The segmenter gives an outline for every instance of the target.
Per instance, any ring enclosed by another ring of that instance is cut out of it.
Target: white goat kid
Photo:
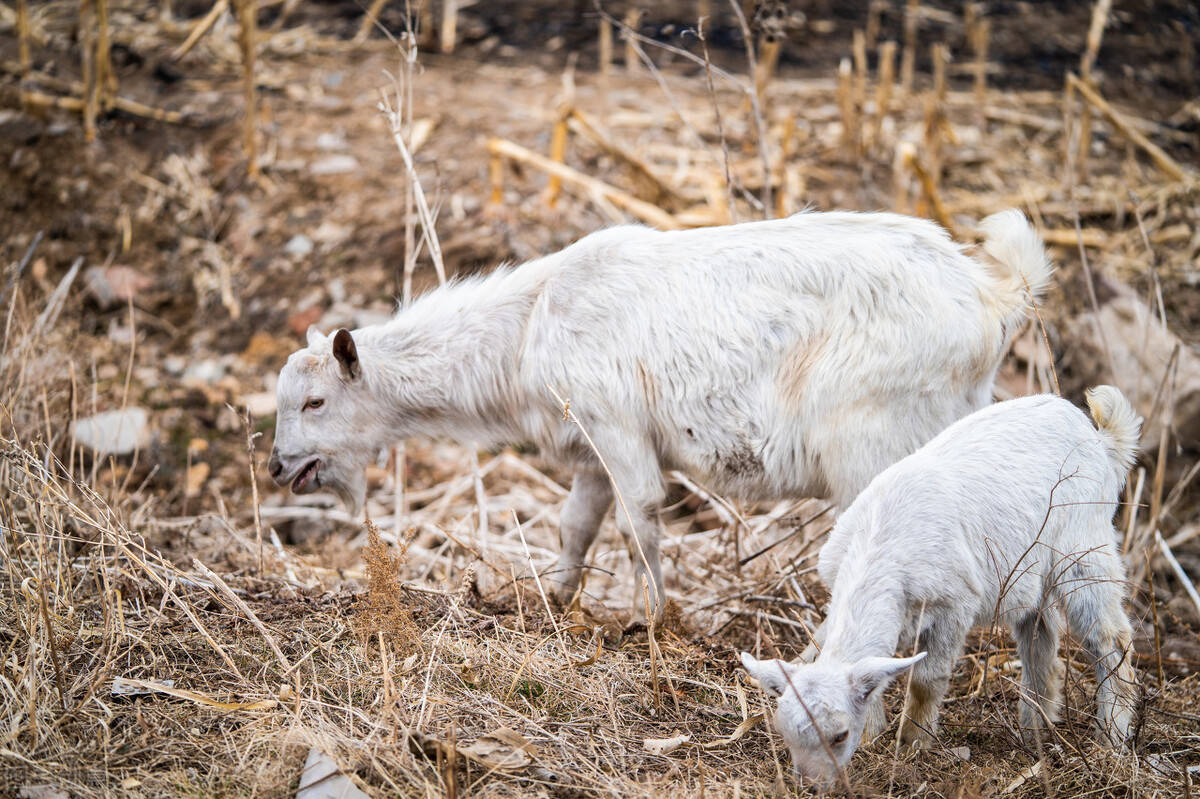
[[[617,489],[624,503],[615,516],[640,577],[649,580],[655,602],[664,598],[658,546],[658,508],[665,495],[664,470],[679,468],[715,491],[753,501],[828,494],[843,507],[882,469],[912,451],[953,421],[990,402],[994,373],[1015,330],[1050,277],[1042,242],[1018,211],[1009,211],[984,219],[981,260],[970,258],[933,222],[889,214],[803,213],[782,220],[673,232],[630,226],[595,232],[554,255],[431,291],[385,323],[327,337],[310,330],[309,347],[291,355],[278,380],[278,417],[270,473],[297,492],[331,488],[356,512],[365,495],[364,466],[382,448],[411,435],[445,436],[481,445],[528,442],[576,474],[561,515],[562,554],[550,578],[564,598],[577,589],[585,558]],[[564,397],[612,472],[612,482],[576,426],[566,420],[550,388]]]
[[[780,697],[775,724],[791,751],[797,772],[826,783],[850,758],[874,706],[881,712],[881,689],[898,673],[913,668],[901,740],[926,745],[936,732],[939,707],[970,627],[1002,620],[1013,632],[1022,666],[1021,726],[1030,732],[1058,719],[1061,672],[1056,650],[1063,619],[1094,661],[1098,682],[1098,720],[1105,738],[1115,745],[1127,742],[1134,721],[1138,690],[1130,659],[1131,626],[1123,608],[1124,576],[1111,518],[1136,450],[1141,420],[1116,388],[1101,385],[1086,396],[1098,431],[1071,402],[1045,394],[995,404],[958,421],[919,450],[882,472],[841,516],[820,554],[819,572],[833,592],[826,620],[819,631],[820,651],[813,663],[794,664],[742,655],[742,663],[767,691]],[[898,648],[911,651],[914,643],[922,651],[915,657],[891,658]],[[822,735],[834,754],[832,762],[821,741]]]

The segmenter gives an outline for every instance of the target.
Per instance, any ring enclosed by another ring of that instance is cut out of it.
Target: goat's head
[[[778,699],[774,725],[791,753],[795,774],[823,787],[829,787],[849,762],[859,743],[865,725],[868,702],[876,691],[883,691],[891,680],[926,656],[923,652],[911,658],[868,657],[851,664],[818,661],[813,663],[795,664],[776,659],[759,660],[746,653],[741,654],[742,664],[764,690]]]
[[[330,338],[309,327],[307,347],[292,354],[280,374],[277,386],[277,413],[274,444],[268,466],[270,474],[279,486],[290,484],[293,492],[300,494],[326,489],[338,494],[353,515],[361,510],[366,494],[365,468],[384,443],[383,423],[366,389],[362,368],[354,339],[348,330],[340,329]]]

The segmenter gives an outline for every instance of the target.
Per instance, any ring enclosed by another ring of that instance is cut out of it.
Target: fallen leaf
[[[644,750],[650,754],[663,755],[669,754],[679,748],[690,740],[690,735],[678,735],[673,737],[661,739],[648,738],[644,740]]]
[[[124,778],[120,783],[120,787],[125,790],[130,790],[141,785],[141,781],[133,777]]]
[[[188,497],[194,497],[199,496],[202,488],[210,473],[210,465],[204,462],[197,462],[188,467],[185,480],[185,495]]]
[[[273,699],[250,702],[223,702],[193,691],[171,687],[166,681],[161,682],[117,677],[113,679],[112,692],[117,695],[135,695],[139,692],[129,689],[134,688],[145,689],[144,693],[159,693],[194,702],[206,706],[229,711],[240,710],[247,711],[272,709],[279,703]]]
[[[410,153],[414,155],[429,138],[437,124],[437,120],[430,118],[419,118],[412,123],[409,140]]]
[[[368,795],[361,791],[327,754],[314,747],[309,752],[302,771],[295,799],[368,799]]]
[[[515,731],[504,726],[482,736],[469,746],[458,747],[457,751],[491,769],[514,770],[528,765],[531,761],[531,754],[536,751],[532,744]]]
[[[742,737],[748,731],[759,723],[763,721],[765,717],[763,714],[756,714],[745,719],[734,731],[728,738],[716,740],[700,746],[706,749],[716,748],[734,743]]]
[[[1039,759],[1037,762],[1020,773],[1001,793],[1001,795],[1012,793],[1027,781],[1037,776],[1041,769],[1044,761]]]
[[[152,694],[160,690],[173,688],[174,680],[152,681],[134,681],[119,677],[115,677],[111,686],[111,694],[115,696],[135,696]]]

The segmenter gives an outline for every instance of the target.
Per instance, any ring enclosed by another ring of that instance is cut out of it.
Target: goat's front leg
[[[634,606],[645,609],[647,598],[650,604],[649,611],[656,619],[660,618],[666,598],[660,562],[658,505],[630,504],[627,498],[624,504],[619,502],[615,512],[618,526],[624,538],[634,567],[635,587]],[[643,585],[648,593],[644,593]]]
[[[648,587],[649,612],[656,618],[660,616],[666,597],[660,562],[659,537],[659,511],[665,495],[665,487],[656,453],[641,441],[633,440],[622,431],[621,436],[602,434],[595,436],[596,446],[611,470],[616,498],[614,512],[618,528],[623,536],[633,564],[635,580],[634,607],[645,609],[647,596],[643,592],[643,583]]]
[[[816,660],[824,643],[827,631],[826,623],[823,620],[818,627],[811,634],[811,639],[809,644],[796,659],[799,663],[810,663]]]
[[[560,530],[561,552],[556,566],[544,576],[551,585],[559,600],[564,603],[570,601],[580,584],[582,571],[589,550],[595,539],[604,517],[613,502],[613,493],[610,480],[602,470],[581,469],[574,477],[571,489],[564,503],[560,516]]]
[[[947,691],[955,664],[964,647],[970,623],[962,619],[952,618],[935,622],[919,636],[919,648],[927,652],[927,656],[913,668],[900,731],[901,743],[919,748],[931,747],[935,739],[941,703]]]

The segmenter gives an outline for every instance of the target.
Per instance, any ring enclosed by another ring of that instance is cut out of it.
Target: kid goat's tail
[[[1104,442],[1109,461],[1120,476],[1124,477],[1132,466],[1138,448],[1142,419],[1119,389],[1109,385],[1100,385],[1086,391],[1086,401],[1093,419]]]

